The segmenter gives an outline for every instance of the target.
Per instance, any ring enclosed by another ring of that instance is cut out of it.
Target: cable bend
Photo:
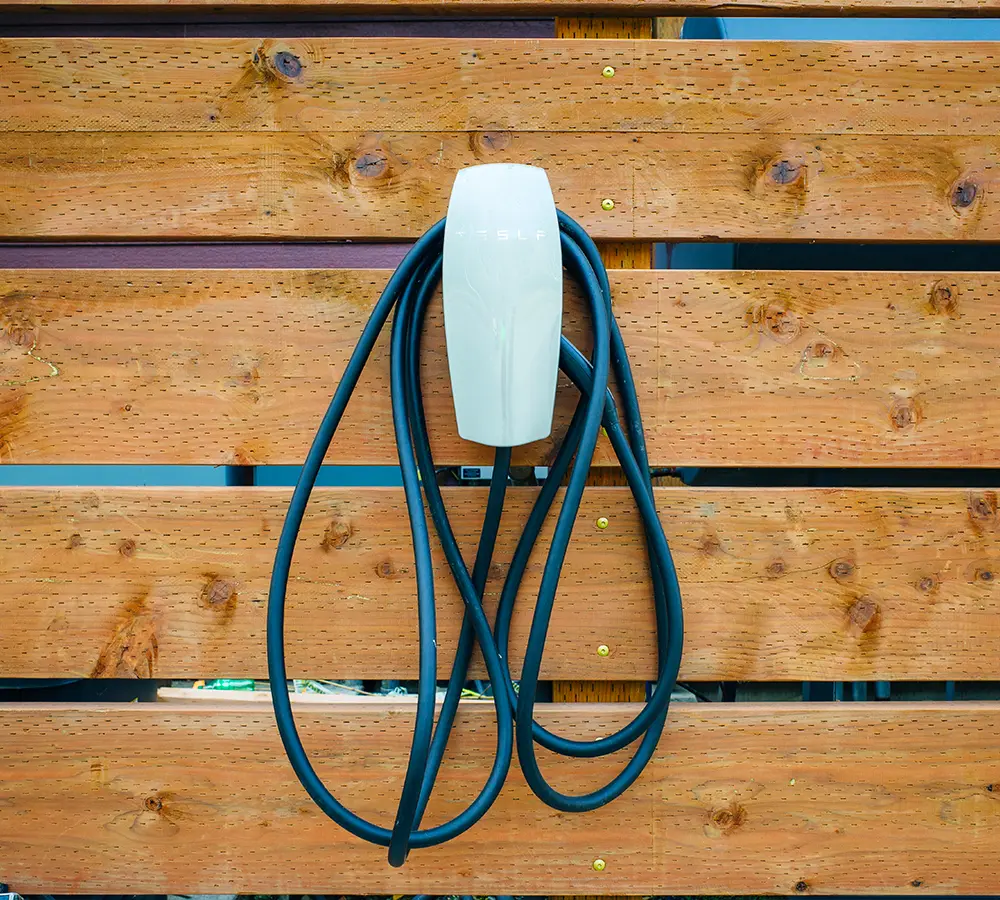
[[[325,814],[356,837],[388,848],[388,861],[402,866],[410,849],[438,845],[467,831],[487,812],[501,792],[516,748],[521,768],[532,791],[548,805],[563,811],[589,811],[612,801],[632,784],[652,757],[663,731],[682,653],[683,623],[680,590],[670,550],[656,510],[637,395],[622,336],[613,315],[607,274],[593,241],[572,218],[558,212],[564,267],[579,285],[589,307],[594,346],[588,359],[563,336],[559,366],[581,393],[573,418],[522,530],[500,596],[496,620],[491,625],[481,602],[498,534],[511,461],[511,448],[497,448],[487,507],[473,568],[469,570],[456,540],[434,470],[419,378],[422,334],[427,307],[441,279],[444,219],[437,223],[411,248],[377,301],[316,434],[295,487],[276,550],[267,611],[268,671],[277,727],[288,759],[305,790]],[[317,475],[372,349],[392,313],[391,363],[392,415],[411,531],[417,584],[419,675],[415,722],[407,768],[393,826],[390,830],[358,816],[336,799],[312,767],[296,727],[288,691],[284,643],[285,601],[294,548]],[[534,719],[546,637],[561,574],[601,429],[605,429],[641,516],[647,548],[657,631],[658,674],[649,700],[633,720],[613,734],[594,740],[579,741],[552,734]],[[494,763],[478,796],[449,822],[429,828],[419,827],[445,752],[475,644],[482,650],[492,687],[497,729]],[[443,702],[435,724],[437,664],[434,577],[425,503],[466,611]],[[564,756],[586,758],[606,755],[638,742],[637,749],[625,767],[603,787],[580,797],[563,794],[551,786],[541,772],[535,753],[535,743]],[[527,562],[565,480],[565,486],[538,592],[519,682],[515,684],[508,663],[510,621]],[[618,388],[621,411],[608,388],[612,373]]]

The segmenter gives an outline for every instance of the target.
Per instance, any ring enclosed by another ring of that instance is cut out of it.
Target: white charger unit
[[[495,447],[511,447],[542,439],[551,434],[562,323],[562,256],[556,207],[544,168],[515,164],[486,164],[458,171],[449,203],[443,247],[443,303],[448,362],[459,434],[464,439]]]

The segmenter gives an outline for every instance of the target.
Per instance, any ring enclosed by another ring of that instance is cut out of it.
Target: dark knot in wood
[[[297,78],[302,72],[302,65],[300,59],[292,53],[287,51],[280,51],[273,57],[273,64],[276,71],[288,78]]]

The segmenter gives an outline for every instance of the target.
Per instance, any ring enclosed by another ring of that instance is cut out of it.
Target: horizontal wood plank
[[[414,852],[401,870],[388,867],[383,851],[349,837],[314,808],[285,761],[270,711],[235,704],[227,709],[132,704],[114,707],[10,706],[0,708],[4,786],[0,834],[0,877],[23,893],[177,893],[492,894],[791,894],[796,893],[985,894],[995,889],[1000,821],[996,760],[1000,707],[994,704],[675,705],[653,764],[625,795],[599,812],[556,814],[531,795],[515,767],[496,807],[466,835],[440,848]],[[351,807],[387,826],[398,797],[414,707],[343,703],[299,708],[298,717],[319,771]],[[494,743],[491,707],[465,704],[427,818],[430,825],[456,813],[479,790]],[[637,708],[567,704],[543,709],[539,718],[560,733],[594,737],[624,723]],[[622,760],[553,760],[543,755],[543,769],[561,789],[580,794],[604,780]],[[597,856],[608,864],[600,873],[591,866]]]
[[[0,41],[0,236],[12,238],[118,239],[123,238],[413,238],[444,213],[455,170],[481,162],[518,161],[547,167],[560,204],[600,239],[837,240],[994,241],[1000,229],[992,202],[999,154],[995,47],[990,43],[672,42],[649,40],[499,40],[319,39],[307,40],[35,39]],[[807,84],[808,90],[788,94],[785,84]]]
[[[1000,139],[993,137],[834,135],[705,135],[551,134],[490,131],[471,133],[212,134],[208,133],[115,134],[73,133],[0,134],[0,236],[12,239],[414,239],[444,215],[456,171],[466,166],[492,162],[520,162],[546,167],[558,206],[579,220],[596,239],[678,240],[994,241],[1000,233],[1000,209],[993,201],[1000,178]]]
[[[28,10],[46,13],[49,19],[61,12],[115,12],[177,13],[210,11],[214,14],[243,12],[259,15],[278,12],[360,16],[377,15],[455,16],[576,16],[594,14],[640,16],[718,15],[733,16],[940,16],[957,17],[997,15],[1000,10],[997,0],[226,0],[225,4],[216,0],[44,0],[0,0],[0,10],[8,9],[16,13]]]
[[[994,491],[719,489],[657,489],[657,504],[678,565],[687,629],[681,677],[691,680],[876,680],[1000,679],[1000,524]],[[273,555],[290,492],[282,489],[50,489],[0,490],[0,620],[0,677],[265,677],[264,644],[266,598]],[[415,589],[410,532],[399,489],[318,489],[297,548],[287,610],[286,638],[291,676],[335,679],[416,677]],[[588,488],[565,566],[544,659],[543,676],[555,679],[641,680],[655,677],[654,625],[641,532],[627,488]],[[535,489],[511,488],[486,599],[492,611]],[[435,560],[441,673],[447,675],[463,608],[439,552]],[[471,560],[486,498],[484,489],[456,488],[445,491],[459,539]],[[517,672],[544,558],[538,553],[529,566],[514,621],[510,658]],[[600,515],[611,521],[604,531],[594,525]]]
[[[26,38],[0,40],[0,131],[179,132],[439,132],[460,131],[809,134],[999,135],[1000,129],[997,76],[1000,54],[994,42],[843,42],[353,38],[247,39]]]
[[[304,12],[355,16],[378,15],[455,16],[575,16],[595,14],[639,16],[721,15],[730,16],[940,16],[957,17],[997,15],[1000,10],[997,0],[227,0],[223,5],[217,0],[44,0],[1,0],[0,10],[45,12],[51,18],[61,12],[175,12],[250,13],[260,15],[284,12],[291,15]]]
[[[998,396],[995,325],[1000,312],[998,275],[977,273],[727,272],[634,270],[611,272],[616,313],[635,369],[653,465],[987,466],[1000,464],[1000,420],[984,413]],[[16,463],[299,464],[388,272],[375,270],[9,270],[0,272],[0,459]],[[395,464],[386,333],[378,345],[328,457],[331,463]],[[489,462],[490,451],[457,438],[444,356],[443,331],[436,307],[428,322],[424,392],[436,459],[441,465]],[[517,449],[517,463],[543,464],[551,457],[551,441]],[[562,385],[555,424],[555,437],[562,435],[576,392]],[[565,329],[577,339],[582,328],[576,299],[568,299]],[[613,463],[607,447],[600,446],[597,463]]]

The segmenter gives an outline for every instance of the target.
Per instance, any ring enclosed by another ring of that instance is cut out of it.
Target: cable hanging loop
[[[300,782],[324,813],[356,837],[388,848],[389,863],[401,866],[410,848],[428,847],[450,840],[472,827],[494,803],[504,784],[516,744],[520,765],[533,792],[551,807],[568,811],[587,811],[609,803],[632,784],[651,758],[664,728],[671,693],[678,674],[683,638],[682,610],[676,573],[655,505],[636,390],[620,330],[612,314],[609,281],[596,246],[583,229],[566,214],[558,212],[564,266],[580,286],[589,307],[594,345],[589,360],[563,336],[559,366],[581,393],[571,424],[524,526],[502,589],[496,621],[491,627],[481,601],[498,533],[510,464],[510,448],[497,448],[487,509],[471,573],[462,556],[437,482],[424,412],[419,373],[424,316],[440,280],[444,219],[431,228],[412,248],[389,281],[370,316],[313,441],[292,496],[279,540],[272,572],[267,619],[268,668],[276,721],[286,754]],[[311,765],[296,728],[288,692],[284,645],[284,612],[292,555],[308,501],[324,458],[367,361],[391,312],[393,316],[390,364],[394,429],[412,536],[417,587],[419,675],[415,724],[404,782],[392,830],[358,817],[333,796]],[[641,516],[649,559],[657,630],[658,676],[650,698],[636,718],[614,734],[587,742],[553,735],[534,719],[545,641],[559,581],[601,427],[606,430]],[[480,645],[491,683],[497,724],[495,757],[484,787],[466,809],[441,826],[419,828],[442,761],[475,645]],[[434,578],[425,502],[465,608],[457,650],[436,726],[434,722],[437,668]],[[565,756],[583,758],[605,755],[639,741],[631,761],[607,785],[584,796],[564,795],[551,787],[539,769],[534,743]],[[519,681],[515,684],[508,663],[510,621],[527,562],[565,478],[566,486],[543,572]],[[618,386],[625,428],[607,384],[612,372]]]

